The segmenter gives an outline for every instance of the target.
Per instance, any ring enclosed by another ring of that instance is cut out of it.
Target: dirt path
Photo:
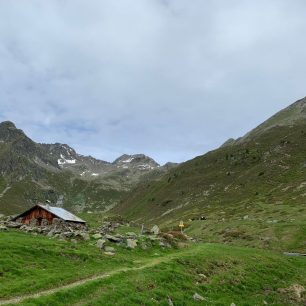
[[[158,265],[158,264],[169,261],[177,257],[179,254],[171,254],[171,255],[153,259],[149,262],[143,265],[138,267],[128,268],[123,268],[114,270],[107,273],[100,274],[85,278],[81,280],[73,282],[72,283],[55,288],[47,290],[45,290],[35,293],[12,298],[5,300],[0,301],[0,305],[17,304],[27,299],[32,298],[38,298],[44,296],[50,295],[58,292],[62,290],[74,288],[81,285],[85,284],[89,282],[105,278],[124,272],[141,270]]]

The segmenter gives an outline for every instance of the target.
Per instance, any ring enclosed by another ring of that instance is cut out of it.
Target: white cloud
[[[84,154],[91,154],[110,161],[122,153],[147,153],[162,163],[168,160],[179,161],[191,158],[217,146],[228,137],[241,135],[287,104],[305,95],[305,63],[304,58],[306,47],[304,40],[306,25],[305,15],[306,3],[300,0],[243,1],[157,0],[92,0],[10,1],[0,0],[0,119],[11,119],[37,141],[46,142],[58,141],[68,143]]]

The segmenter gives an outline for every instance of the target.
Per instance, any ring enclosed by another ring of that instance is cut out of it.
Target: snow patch
[[[131,157],[127,159],[122,161],[122,163],[129,163],[133,161],[134,159],[134,157]]]
[[[69,164],[75,164],[76,162],[76,160],[74,159],[66,159],[61,153],[60,156],[62,158],[58,159],[57,163],[58,161],[58,165]]]

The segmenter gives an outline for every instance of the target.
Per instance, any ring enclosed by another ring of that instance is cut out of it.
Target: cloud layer
[[[76,148],[80,153],[93,155],[101,159],[112,160],[122,153],[146,153],[162,163],[168,161],[184,161],[218,146],[228,138],[240,136],[283,107],[306,95],[306,43],[304,38],[306,33],[306,1],[273,0],[269,1],[221,0],[90,0],[13,1],[0,0],[0,120],[12,120],[32,138],[40,142],[64,142]]]

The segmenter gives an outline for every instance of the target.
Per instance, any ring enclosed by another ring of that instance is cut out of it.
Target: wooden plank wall
[[[23,218],[22,223],[27,224],[29,224],[32,219],[36,219],[40,220],[43,219],[47,219],[50,225],[51,224],[52,224],[54,216],[54,215],[47,211],[39,207],[36,207],[27,214],[28,215],[23,216]],[[39,223],[38,225],[40,225]]]

